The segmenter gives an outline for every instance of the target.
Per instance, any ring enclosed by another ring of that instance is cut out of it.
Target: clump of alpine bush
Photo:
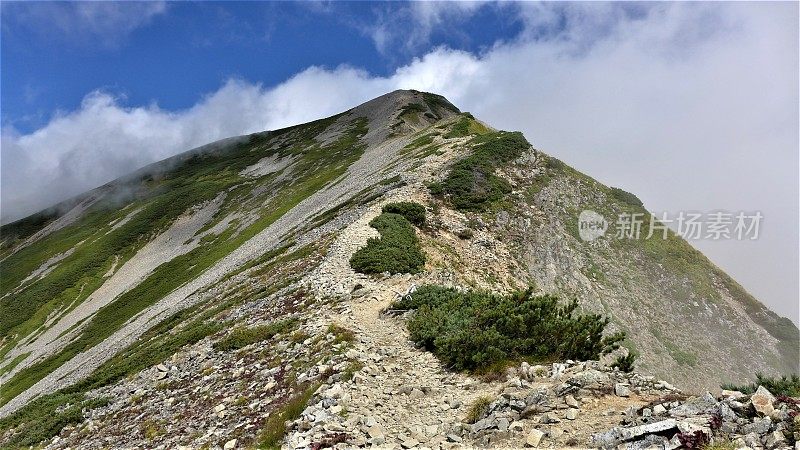
[[[418,273],[424,268],[425,256],[420,247],[414,227],[403,215],[385,212],[369,222],[380,234],[380,238],[370,238],[365,246],[354,253],[350,260],[351,267],[357,272],[368,274],[376,274],[387,272],[394,274],[399,273]]]
[[[534,296],[531,289],[507,295],[500,295],[482,291],[464,291],[433,285],[425,285],[410,296],[395,302],[392,308],[416,310],[407,323],[411,339],[420,346],[432,352],[445,364],[454,370],[484,373],[502,369],[505,365],[522,361],[593,360],[618,348],[625,335],[622,331],[604,337],[604,331],[610,320],[599,315],[576,313],[577,301],[560,302],[557,297],[549,295]]]
[[[446,178],[440,182],[432,183],[429,188],[432,195],[445,199],[456,209],[460,211],[482,211],[512,191],[511,185],[503,178],[495,174],[496,170],[518,158],[531,146],[520,132],[495,132],[475,137],[471,142],[474,144],[472,153],[454,164]]]
[[[419,226],[424,225],[426,218],[426,211],[423,205],[415,202],[393,202],[384,206],[382,210],[383,213],[392,213],[401,215],[414,225]]]

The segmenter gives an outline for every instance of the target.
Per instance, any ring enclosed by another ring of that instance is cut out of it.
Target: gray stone
[[[494,425],[488,418],[485,418],[478,421],[474,424],[472,426],[472,431],[477,433],[478,432],[488,429],[492,428]]]
[[[414,448],[418,446],[419,446],[419,441],[411,437],[408,437],[401,441],[401,445],[402,447],[407,449]]]
[[[619,396],[620,397],[629,397],[631,394],[630,390],[628,386],[628,385],[621,383],[616,383],[614,387],[615,395]]]
[[[784,435],[779,431],[774,431],[766,436],[765,444],[767,448],[776,448],[781,446],[785,444],[786,440]]]
[[[370,438],[383,438],[384,434],[383,430],[378,424],[370,426],[367,430],[367,433]]]
[[[688,417],[712,413],[716,408],[717,403],[714,397],[711,394],[707,393],[700,397],[694,397],[675,407],[670,410],[670,415],[674,417]]]
[[[590,438],[590,442],[593,447],[608,448],[614,447],[622,441],[620,434],[620,428],[616,427],[609,430],[602,432],[593,434]]]
[[[667,448],[669,442],[666,437],[655,435],[647,435],[642,439],[619,447],[626,449],[627,450],[661,450]]]
[[[449,434],[446,436],[446,440],[449,442],[459,443],[462,442],[462,438],[459,436],[455,434]]]
[[[731,390],[727,390],[723,389],[722,391],[721,389],[721,396],[725,398],[734,399],[740,399],[745,396],[742,392],[738,391]]]
[[[653,407],[653,414],[656,415],[662,415],[666,413],[667,411],[665,407],[662,405],[660,404]]]
[[[566,415],[566,419],[570,420],[574,420],[577,419],[578,415],[578,409],[574,408],[570,408],[569,410],[568,408]]]
[[[665,431],[677,428],[678,425],[676,420],[672,419],[668,419],[648,424],[619,429],[619,434],[622,440],[628,441],[644,435]]]
[[[565,402],[567,406],[574,408],[578,408],[580,406],[578,401],[571,395],[567,395],[565,398]]]
[[[752,423],[742,426],[742,433],[745,434],[756,433],[754,434],[762,435],[768,432],[772,425],[771,418],[767,416],[762,418],[755,418]]]
[[[561,421],[558,417],[551,413],[545,413],[540,416],[539,422],[543,424],[559,423]]]
[[[572,376],[567,380],[570,384],[582,387],[598,387],[610,384],[610,378],[608,374],[594,369],[591,369],[578,373]]]
[[[723,420],[730,421],[736,421],[738,417],[732,409],[726,404],[722,402],[719,409],[720,415]]]
[[[757,433],[747,433],[743,438],[746,445],[747,446],[753,448],[760,448],[761,446],[761,442],[759,437]]]
[[[508,420],[504,418],[501,418],[497,420],[497,422],[496,426],[498,430],[502,432],[508,430],[510,424]]]

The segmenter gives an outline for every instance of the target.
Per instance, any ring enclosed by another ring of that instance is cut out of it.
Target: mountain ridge
[[[645,209],[613,197],[611,189],[524,142],[517,157],[478,175],[496,180],[502,194],[473,211],[455,209],[450,198],[429,191],[480,144],[503,136],[438,95],[414,91],[395,91],[334,116],[279,130],[229,138],[225,147],[209,144],[151,165],[91,191],[69,211],[49,222],[24,219],[2,227],[3,308],[12,313],[2,324],[0,380],[4,385],[0,417],[62,391],[81,396],[123,385],[125,376],[148,374],[163,360],[150,360],[140,350],[154,344],[166,359],[201,345],[206,359],[233,357],[210,349],[235,323],[272,323],[283,314],[303,316],[304,333],[325,333],[329,317],[340,317],[337,307],[357,309],[353,293],[365,287],[384,302],[386,293],[424,282],[505,292],[533,285],[538,292],[578,298],[582,309],[610,316],[612,329],[628,332],[627,348],[640,354],[640,370],[691,389],[709,388],[726,381],[742,382],[758,369],[775,374],[796,368],[797,328],[765,307],[686,242],[673,234],[664,243],[598,241],[589,246],[577,237],[577,216],[582,208],[608,214]],[[370,277],[354,272],[348,262],[351,254],[378,233],[367,225],[386,201],[414,201],[428,207],[431,223],[417,234],[428,259],[423,274]],[[135,193],[129,200],[102,197],[114,182]],[[282,264],[303,266],[276,280]],[[67,215],[71,222],[35,235]],[[188,323],[208,334],[186,337]],[[139,355],[142,362],[124,362],[114,355]],[[711,345],[696,342],[700,333],[716,341]],[[742,333],[759,337],[748,343],[736,338]],[[175,331],[162,329],[178,317]]]

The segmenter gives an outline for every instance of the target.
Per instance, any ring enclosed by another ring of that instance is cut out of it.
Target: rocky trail
[[[349,383],[342,385],[341,398],[347,399],[347,417],[338,417],[336,421],[342,428],[329,424],[327,431],[347,431],[354,436],[354,444],[397,446],[408,448],[420,446],[437,447],[449,439],[454,442],[461,440],[452,430],[459,427],[469,407],[481,396],[496,396],[501,386],[497,383],[483,383],[460,374],[445,371],[432,353],[413,348],[402,320],[381,314],[395,298],[395,293],[385,291],[375,296],[365,296],[354,299],[349,306],[347,314],[337,319],[357,333],[357,341],[349,356],[356,356],[365,366]],[[295,446],[304,447],[304,435],[298,434]]]

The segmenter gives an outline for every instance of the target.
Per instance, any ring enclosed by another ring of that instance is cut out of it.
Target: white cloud
[[[44,33],[57,35],[61,39],[66,38],[76,43],[114,47],[123,39],[136,29],[149,23],[153,18],[166,12],[167,6],[165,1],[78,1],[74,2],[23,2],[3,4],[4,22],[11,21],[21,26],[19,33]]]
[[[459,35],[465,39],[469,38],[459,30],[458,24],[470,17],[483,7],[504,8],[511,4],[491,3],[483,1],[414,1],[400,6],[396,3],[388,3],[374,7],[375,19],[372,23],[355,22],[351,24],[371,38],[377,50],[385,55],[398,51],[405,53],[412,53],[429,44],[432,34],[436,31],[446,31],[450,36]],[[318,10],[318,12],[335,13],[334,9]]]
[[[435,49],[384,78],[348,66],[330,70],[313,67],[272,88],[233,79],[186,111],[164,111],[155,105],[128,107],[109,93],[91,93],[78,110],[60,116],[32,134],[19,136],[13,129],[2,130],[2,216],[8,218],[30,212],[129,172],[132,168],[223,137],[285,126],[332,114],[393,89],[412,88],[441,93],[463,109],[501,129],[522,130],[534,145],[604,182],[637,193],[651,210],[761,210],[766,218],[760,239],[755,242],[702,242],[697,245],[770,307],[797,320],[798,248],[798,33],[797,4],[691,4],[669,3],[633,11],[595,4],[539,6],[523,11],[529,34],[512,42],[499,44],[479,55],[443,48]],[[534,30],[555,20],[568,26],[543,34]],[[600,12],[605,18],[588,17]]]

